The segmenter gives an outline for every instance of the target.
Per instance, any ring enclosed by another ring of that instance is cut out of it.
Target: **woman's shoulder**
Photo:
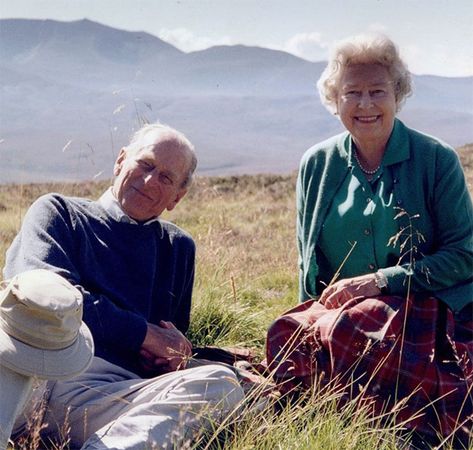
[[[305,155],[308,155],[320,153],[324,153],[329,154],[335,151],[339,151],[341,147],[344,151],[345,147],[346,140],[349,136],[348,132],[344,132],[339,134],[331,137],[320,142],[314,145],[308,149],[305,153]]]
[[[306,164],[312,161],[323,161],[331,158],[331,156],[335,154],[347,157],[348,155],[346,148],[347,148],[347,140],[349,136],[348,132],[343,132],[318,143],[309,148],[303,155],[301,160],[301,164]]]
[[[442,140],[436,137],[418,130],[406,127],[404,124],[400,123],[403,128],[403,135],[406,140],[409,150],[409,156],[405,161],[405,163],[400,165],[400,169],[407,176],[411,177],[412,173],[417,173],[417,180],[427,180],[433,189],[435,189],[439,180],[448,179],[450,183],[459,182],[464,183],[464,174],[458,153],[454,148]]]
[[[422,149],[418,152],[419,156],[436,158],[457,158],[457,152],[453,147],[444,141],[442,139],[413,128],[409,128],[404,125],[405,129],[409,136],[409,139],[412,149]]]

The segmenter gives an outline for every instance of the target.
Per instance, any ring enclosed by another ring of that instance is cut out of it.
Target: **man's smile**
[[[132,185],[132,189],[141,196],[142,196],[151,201],[153,201],[155,200],[141,190],[133,186]]]

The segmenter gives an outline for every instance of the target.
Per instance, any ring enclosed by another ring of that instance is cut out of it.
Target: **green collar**
[[[392,132],[387,145],[385,153],[383,157],[382,165],[387,166],[395,164],[409,159],[410,157],[409,137],[405,125],[400,120],[396,118],[394,124]],[[344,151],[345,155],[341,156],[346,158],[348,166],[352,167],[354,164],[352,156],[353,150],[353,142],[349,133],[348,132],[343,135],[342,141],[343,143],[341,147]]]
[[[410,159],[410,152],[409,137],[405,126],[399,119],[395,119],[393,130],[389,139],[383,159],[383,165],[386,166],[395,164]]]

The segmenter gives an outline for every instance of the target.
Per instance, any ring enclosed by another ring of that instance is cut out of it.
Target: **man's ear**
[[[117,158],[115,162],[113,172],[114,176],[118,176],[121,170],[123,163],[127,156],[126,149],[124,148],[122,148],[119,153]]]
[[[175,207],[186,194],[188,190],[187,188],[182,188],[176,195],[174,199],[171,201],[170,202],[166,208],[169,211],[173,210]]]

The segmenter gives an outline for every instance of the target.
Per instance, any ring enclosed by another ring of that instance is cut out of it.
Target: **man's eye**
[[[172,185],[173,183],[173,182],[172,178],[167,175],[163,174],[160,174],[160,179],[163,184],[168,185]]]
[[[149,170],[149,171],[154,169],[154,166],[146,161],[140,160],[138,162],[140,166],[144,168],[145,170]]]

